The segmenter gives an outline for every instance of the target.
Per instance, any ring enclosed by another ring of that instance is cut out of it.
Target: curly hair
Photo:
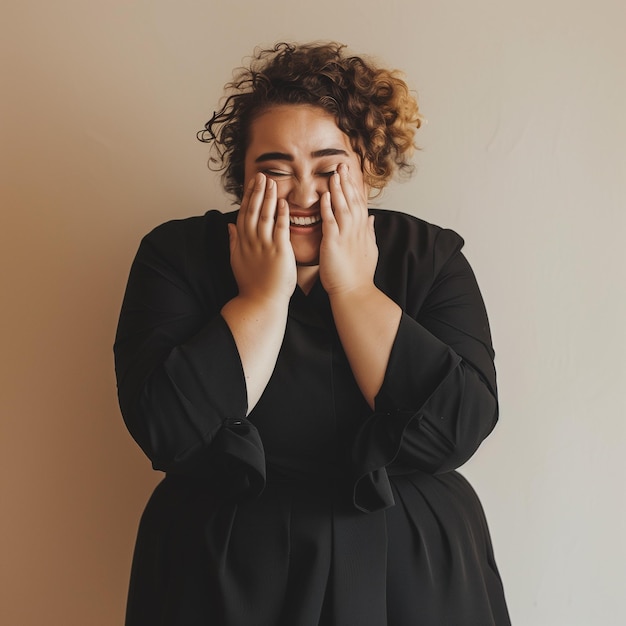
[[[398,71],[379,68],[360,57],[344,55],[346,46],[335,42],[302,44],[280,43],[269,49],[256,50],[249,66],[235,70],[232,81],[225,86],[226,95],[220,110],[216,111],[197,136],[200,141],[211,144],[212,152],[209,162],[211,170],[222,171],[223,188],[241,201],[243,188],[245,155],[249,142],[249,127],[255,118],[272,106],[290,104],[317,106],[334,116],[339,129],[348,136],[353,149],[360,157],[365,182],[373,189],[382,190],[396,171],[409,174],[414,170],[410,160],[415,149],[414,136],[422,121],[417,102]]]

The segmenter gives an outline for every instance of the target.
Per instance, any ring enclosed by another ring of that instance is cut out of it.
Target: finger
[[[338,226],[332,204],[331,192],[327,191],[322,194],[320,201],[320,214],[322,218],[322,230],[323,236],[327,236],[337,231],[338,230]],[[335,174],[332,178],[335,178]]]
[[[243,195],[238,216],[237,223],[241,225],[242,224],[246,214],[248,205],[254,188],[255,182],[255,178],[252,178],[248,183],[244,191],[244,195]]]
[[[265,242],[270,242],[272,239],[275,222],[277,195],[277,190],[275,181],[270,178],[266,178],[265,191],[259,215],[257,229],[258,236]]]
[[[278,199],[276,207],[276,219],[274,229],[274,236],[277,244],[281,246],[290,245],[289,214],[289,209],[287,201],[284,199]]]
[[[256,240],[258,236],[257,229],[259,215],[264,198],[266,186],[266,177],[261,173],[257,173],[254,179],[254,184],[246,210],[243,223],[243,229],[249,241]]]
[[[343,189],[342,190],[341,176],[339,170],[332,176],[329,184],[331,205],[334,217],[340,227],[346,223],[350,216],[350,210]]]
[[[350,212],[354,217],[366,219],[367,215],[367,203],[363,195],[356,186],[350,174],[349,166],[346,164],[341,164],[338,169],[341,187],[347,206]]]

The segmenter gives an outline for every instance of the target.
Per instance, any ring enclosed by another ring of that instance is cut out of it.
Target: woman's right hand
[[[242,297],[259,301],[266,300],[289,300],[295,288],[297,279],[295,256],[290,242],[289,231],[289,211],[287,202],[283,199],[277,200],[276,182],[259,172],[250,182],[245,190],[236,224],[229,224],[231,266]]]
[[[231,266],[239,288],[239,295],[225,304],[221,312],[232,333],[240,356],[246,384],[248,406],[247,413],[253,409],[263,392],[273,371],[285,333],[289,300],[294,292],[297,280],[296,262],[289,235],[289,211],[286,201],[277,199],[276,182],[259,173],[248,185],[243,198],[236,225],[229,224]]]

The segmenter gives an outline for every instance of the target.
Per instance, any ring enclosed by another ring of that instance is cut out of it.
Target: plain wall
[[[518,626],[593,626],[626,624],[623,592],[626,581],[626,511],[623,460],[626,444],[625,296],[626,92],[626,6],[622,0],[525,0],[447,0],[290,3],[193,0],[2,1],[0,139],[2,307],[1,412],[0,623],[13,625],[108,626],[122,623],[132,550],[139,516],[158,477],[125,430],[116,402],[111,346],[128,271],[141,236],[164,220],[231,207],[206,167],[207,151],[194,137],[214,109],[231,72],[255,46],[282,40],[336,39],[405,71],[428,121],[418,138],[417,171],[412,181],[388,189],[378,205],[408,212],[461,232],[488,306],[497,354],[501,400],[501,424],[463,471],[471,479],[486,509],[514,623]]]

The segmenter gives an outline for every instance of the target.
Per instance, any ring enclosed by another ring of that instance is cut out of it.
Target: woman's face
[[[323,193],[329,190],[329,178],[341,163],[348,164],[351,180],[364,190],[364,199],[369,194],[363,179],[360,158],[352,149],[348,136],[339,129],[332,115],[317,107],[306,105],[277,105],[265,111],[251,123],[249,136],[250,140],[245,159],[244,188],[259,171],[277,182],[278,198],[284,198],[288,202],[290,215],[290,239],[298,265],[318,265],[322,233],[320,211],[320,200]]]

